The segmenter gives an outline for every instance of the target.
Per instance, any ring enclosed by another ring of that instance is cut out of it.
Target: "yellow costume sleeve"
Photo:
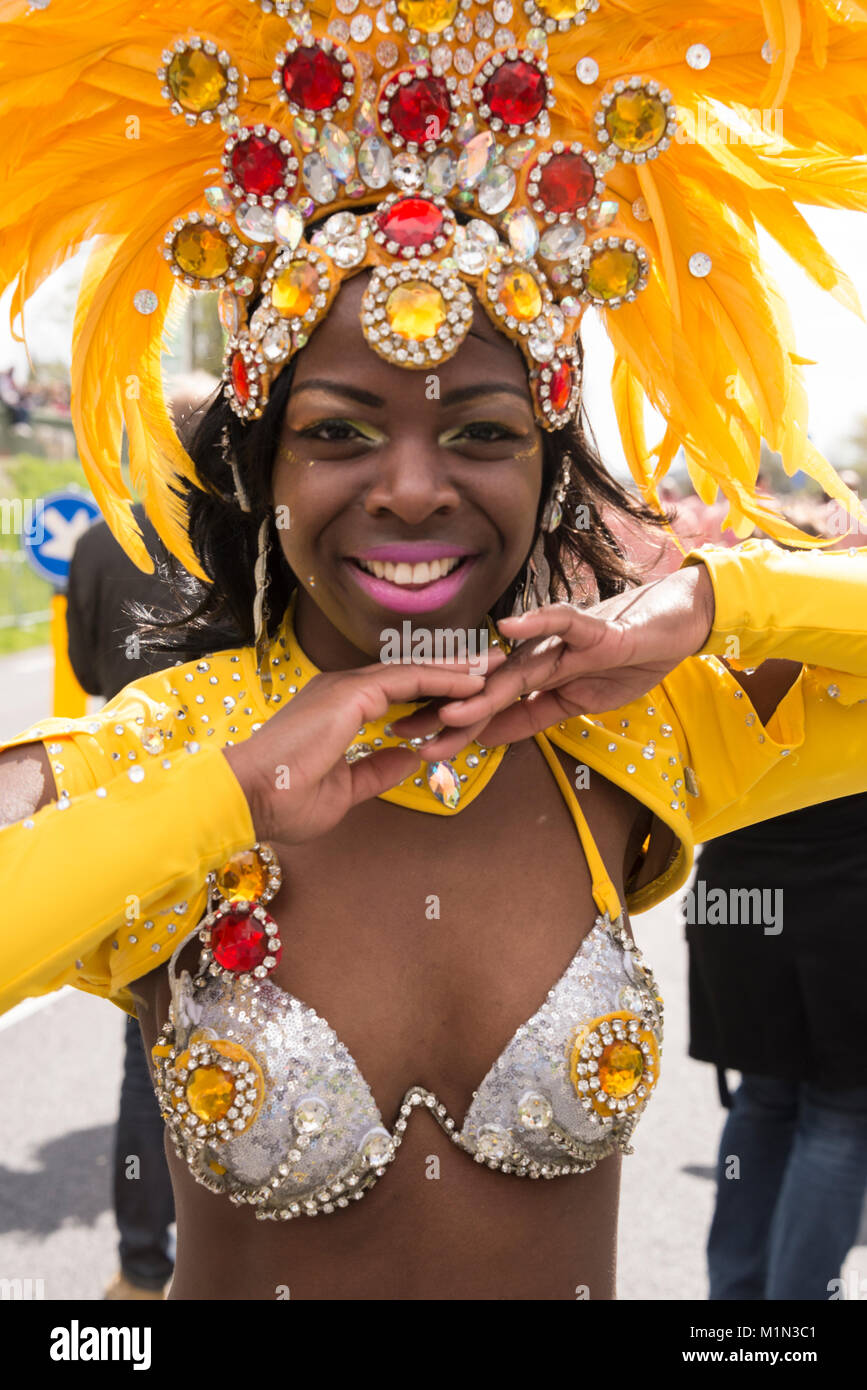
[[[128,1012],[135,1012],[125,986],[164,961],[182,933],[199,918],[206,902],[205,875],[235,853],[256,841],[246,797],[219,747],[176,751],[171,757],[120,768],[100,784],[81,747],[82,734],[62,736],[58,728],[51,737],[58,738],[65,778],[84,790],[47,805],[30,818],[0,829],[0,863],[4,885],[4,926],[0,936],[0,1013],[27,996],[46,993],[68,984],[111,998]],[[20,744],[34,738],[30,732],[6,743]]]
[[[769,541],[748,541],[733,549],[706,547],[688,554],[683,563],[707,565],[717,602],[712,630],[700,654],[677,667],[662,684],[682,729],[684,759],[698,778],[698,796],[690,809],[694,840],[704,841],[743,826],[812,804],[867,790],[867,549],[826,553],[785,551]],[[802,670],[766,724],[762,724],[748,697],[720,657],[745,670],[773,657],[801,661]]]

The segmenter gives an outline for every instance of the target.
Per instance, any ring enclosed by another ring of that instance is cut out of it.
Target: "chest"
[[[597,915],[588,868],[573,817],[538,747],[530,741],[511,747],[486,788],[456,816],[425,814],[376,799],[354,810],[329,834],[297,847],[271,842],[282,868],[283,886],[267,908],[278,924],[284,951],[273,982],[314,1008],[328,1022],[356,1060],[384,1115],[394,1114],[407,1087],[416,1081],[435,1091],[453,1115],[465,1114],[475,1088],[520,1024],[536,1010],[572,958]],[[595,773],[579,795],[594,838],[621,898],[624,851],[635,816],[636,802]],[[165,978],[157,988],[156,1021],[162,1021],[169,1000]],[[190,943],[180,965],[195,969],[198,945]],[[564,757],[563,768],[574,782],[574,765]]]

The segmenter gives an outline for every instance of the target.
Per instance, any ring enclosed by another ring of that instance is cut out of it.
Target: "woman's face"
[[[472,328],[457,354],[436,368],[411,370],[386,363],[367,346],[360,324],[360,304],[368,276],[364,273],[345,283],[327,317],[298,356],[271,482],[278,521],[278,532],[286,559],[300,582],[295,624],[300,644],[316,664],[330,667],[356,665],[379,657],[385,633],[409,620],[412,629],[483,628],[486,613],[519,572],[532,543],[542,481],[542,443],[534,416],[523,357],[477,306]]]

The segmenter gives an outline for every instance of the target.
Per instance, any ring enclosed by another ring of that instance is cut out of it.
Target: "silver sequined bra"
[[[602,914],[539,1009],[517,1031],[481,1083],[461,1124],[450,1117],[435,1095],[418,1084],[406,1091],[393,1131],[389,1131],[355,1060],[322,1016],[267,978],[279,957],[277,926],[260,904],[240,902],[208,914],[197,929],[203,944],[197,975],[175,974],[176,959],[189,937],[175,950],[169,970],[172,994],[170,1019],[153,1051],[158,1096],[177,1151],[200,1183],[238,1204],[250,1203],[259,1219],[285,1219],[343,1208],[374,1185],[394,1158],[414,1106],[426,1105],[453,1142],[490,1169],[533,1178],[583,1173],[616,1149],[624,1150],[656,1082],[662,1036],[662,1004],[651,973],[618,919]],[[266,954],[258,965],[251,965],[257,932]]]

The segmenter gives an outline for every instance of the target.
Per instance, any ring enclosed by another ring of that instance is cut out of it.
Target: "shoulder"
[[[211,742],[220,747],[247,739],[279,706],[267,707],[256,671],[253,648],[236,648],[137,677],[97,711],[74,719],[46,717],[10,739],[0,741],[0,768],[19,767],[26,757],[36,761],[49,787],[49,799],[70,797],[107,782],[136,763],[146,764],[149,759],[169,755],[183,747],[203,747]]]

